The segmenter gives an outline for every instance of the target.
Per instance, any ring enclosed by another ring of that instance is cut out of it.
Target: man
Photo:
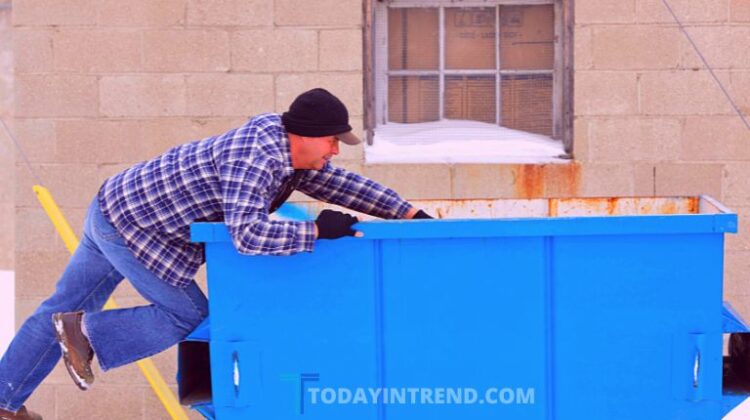
[[[25,321],[0,362],[0,420],[42,418],[22,405],[63,356],[68,371],[79,388],[86,390],[94,380],[91,365],[94,355],[104,371],[154,355],[178,343],[207,316],[207,300],[193,279],[204,259],[202,244],[190,243],[190,224],[197,221],[225,221],[238,251],[245,254],[287,255],[314,250],[314,239],[332,239],[355,234],[352,228],[356,217],[325,209],[314,222],[273,221],[268,218],[296,189],[315,198],[382,218],[430,218],[422,210],[418,211],[391,190],[357,174],[332,166],[329,160],[339,152],[339,141],[353,146],[361,141],[351,133],[346,106],[325,89],[314,89],[298,96],[284,115],[263,114],[222,135],[179,146],[150,161],[140,163],[105,181],[87,213],[82,240],[57,284],[55,292]],[[131,308],[100,311],[122,278],[126,278],[150,304]]]

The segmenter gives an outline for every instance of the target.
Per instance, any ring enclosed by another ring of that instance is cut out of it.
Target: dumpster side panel
[[[555,238],[554,255],[554,392],[556,418],[720,418],[721,380],[721,318],[723,238],[722,234],[692,234],[688,235],[630,235],[562,237]]]
[[[437,419],[469,418],[474,419],[516,418],[539,419],[545,418],[547,345],[546,336],[547,310],[545,306],[545,238],[516,237],[512,238],[489,238],[390,240],[383,241],[382,259],[384,383],[387,388],[423,388],[431,390],[464,388],[477,391],[476,401],[448,401],[441,403],[418,394],[416,404],[386,404],[385,413],[388,420],[424,418]]]
[[[325,405],[319,395],[316,405],[311,399],[311,389],[319,387],[374,387],[376,379],[376,356],[373,276],[375,263],[372,242],[343,239],[339,241],[318,241],[315,252],[285,257],[257,256],[251,258],[240,256],[229,243],[214,243],[207,246],[211,323],[211,353],[214,399],[218,418],[296,418],[303,412],[307,419],[374,419],[377,415],[377,405]]]

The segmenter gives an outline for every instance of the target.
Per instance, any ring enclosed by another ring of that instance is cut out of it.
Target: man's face
[[[339,141],[335,136],[319,137],[312,137],[290,136],[291,144],[292,164],[295,169],[311,169],[320,170],[331,158],[339,153]]]

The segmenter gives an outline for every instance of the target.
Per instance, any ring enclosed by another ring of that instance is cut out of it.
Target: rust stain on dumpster
[[[664,203],[659,209],[658,214],[665,215],[677,214],[678,210],[678,208],[675,202],[671,201]]]
[[[548,211],[548,215],[551,217],[557,217],[559,213],[559,199],[550,199],[548,203],[549,207]]]
[[[610,215],[614,215],[616,212],[618,208],[618,203],[619,199],[615,197],[612,197],[607,199],[607,214]]]
[[[687,198],[688,202],[688,213],[692,214],[696,214],[700,213],[700,197],[698,197],[692,196],[694,197],[689,197]]]

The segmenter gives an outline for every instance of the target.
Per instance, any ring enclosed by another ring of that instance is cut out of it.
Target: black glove
[[[413,217],[412,219],[433,219],[433,217],[432,217],[422,210],[419,210]]]
[[[318,228],[318,239],[334,239],[346,236],[354,236],[356,232],[350,227],[354,224],[358,222],[357,218],[351,215],[342,212],[325,209],[319,214],[315,222]]]

